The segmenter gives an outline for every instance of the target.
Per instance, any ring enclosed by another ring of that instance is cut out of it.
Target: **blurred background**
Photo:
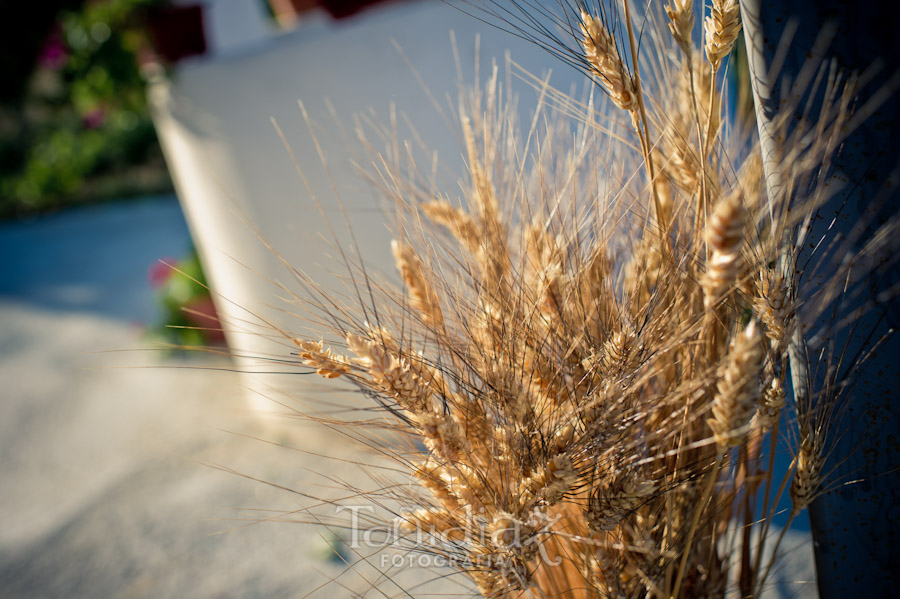
[[[455,105],[459,66],[464,80],[484,79],[496,63],[503,69],[506,53],[534,74],[553,72],[551,84],[566,91],[585,82],[539,50],[438,1],[246,0],[49,0],[4,3],[5,36],[0,36],[0,353],[0,597],[11,597],[349,597],[369,593],[379,574],[347,575],[342,534],[321,526],[299,526],[274,520],[316,521],[308,499],[259,480],[323,498],[337,493],[333,480],[365,481],[364,473],[348,461],[357,451],[324,429],[284,416],[283,404],[319,396],[320,389],[257,359],[289,356],[290,348],[266,335],[270,323],[300,332],[287,297],[295,283],[280,259],[324,281],[335,271],[333,249],[320,241],[325,219],[341,222],[338,196],[371,268],[390,270],[389,237],[376,194],[357,179],[347,136],[332,121],[333,114],[346,125],[355,113],[390,124],[438,152],[451,177],[463,168],[459,140],[436,106]],[[772,590],[794,597],[815,591],[807,533],[786,544],[796,559]],[[518,80],[522,115],[536,104],[536,92]],[[451,580],[433,587],[445,595],[466,592]],[[400,595],[417,584],[398,579],[387,595]],[[185,353],[177,346],[211,346],[212,353]],[[339,226],[335,243],[348,241],[347,227]],[[308,128],[298,99],[312,120],[324,125]],[[324,446],[338,461],[320,457]]]

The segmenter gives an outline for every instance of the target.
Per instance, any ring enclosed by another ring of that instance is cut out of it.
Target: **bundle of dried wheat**
[[[836,146],[849,115],[840,78],[830,77],[822,114],[795,127],[785,139],[781,170],[787,183],[775,198],[766,195],[759,153],[725,127],[718,71],[741,29],[737,1],[715,1],[705,24],[704,52],[693,45],[693,3],[675,0],[663,15],[650,16],[651,57],[638,57],[633,38],[617,43],[609,15],[587,13],[579,3],[557,22],[570,24],[571,43],[561,48],[613,101],[600,109],[548,89],[544,131],[520,131],[500,100],[496,73],[483,92],[464,96],[459,108],[470,177],[466,196],[454,202],[384,163],[381,183],[398,208],[394,255],[403,286],[365,286],[371,306],[328,307],[341,348],[297,338],[302,364],[327,378],[350,379],[385,408],[383,426],[407,435],[415,443],[388,449],[420,484],[379,490],[411,508],[398,516],[403,531],[430,535],[427,551],[448,556],[485,597],[721,597],[735,585],[744,597],[758,596],[771,565],[762,558],[779,485],[788,489],[797,514],[821,491],[826,450],[822,434],[835,397],[825,392],[801,402],[785,402],[786,362],[797,311],[796,228],[824,199],[819,169]],[[783,443],[794,449],[794,466],[783,483],[773,468],[771,447]],[[524,139],[531,137],[530,155],[523,161]],[[645,61],[643,87],[635,59]],[[785,410],[791,425],[778,427]]]

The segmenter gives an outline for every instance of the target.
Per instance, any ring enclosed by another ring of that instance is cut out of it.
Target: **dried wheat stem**
[[[762,506],[768,506],[770,501],[772,486],[772,474],[774,471],[778,440],[778,428],[780,417],[780,409],[770,426],[774,429],[770,435],[770,443],[767,473]],[[762,560],[768,538],[768,531],[771,521],[772,511],[764,514],[764,522],[759,532],[755,562],[753,568],[753,572],[760,572]],[[784,480],[778,491],[779,498],[783,492]],[[780,386],[783,392],[783,385],[778,385]],[[773,382],[778,377],[773,377]]]
[[[765,569],[761,577],[756,580],[754,587],[754,591],[751,599],[759,599],[764,586],[774,564],[780,545],[783,540],[786,533],[789,530],[795,516],[793,512],[789,516],[786,523],[782,528],[775,542],[771,552],[771,556]]]
[[[700,501],[692,507],[693,511],[693,516],[684,547],[678,570],[673,586],[673,591],[669,597],[673,599],[679,596],[686,571],[694,539],[702,513],[713,491],[723,463],[722,454],[720,453],[707,476],[706,481],[700,495]]]
[[[596,79],[599,80],[613,102],[622,109],[628,111],[634,128],[638,135],[651,186],[654,203],[658,219],[661,212],[655,184],[656,175],[650,150],[648,124],[640,86],[639,67],[631,20],[628,0],[623,0],[624,14],[636,77],[632,77],[611,34],[600,19],[591,15],[585,11],[581,11],[581,42],[585,57]]]
[[[637,119],[632,115],[633,124],[638,133],[641,144],[643,157],[648,173],[650,188],[653,200],[658,226],[664,226],[663,212],[657,190],[656,181],[656,173],[651,150],[649,123],[647,116],[642,88],[640,72],[640,63],[638,59],[638,47],[635,38],[629,0],[622,0],[623,10],[633,67],[635,76],[634,81],[635,91],[642,128],[637,125]],[[667,230],[662,228],[659,240],[659,250],[664,255],[668,255],[668,247],[666,240]]]
[[[703,141],[708,146],[709,140],[715,138],[720,127],[722,97],[716,85],[715,74],[710,65],[698,59],[692,63],[690,85],[688,85],[687,93],[694,93],[697,101],[695,108],[698,116],[705,115],[707,120]]]
[[[755,321],[751,321],[747,328],[732,341],[726,360],[726,364],[720,373],[716,392],[712,405],[712,417],[706,420],[712,430],[720,454],[725,453],[729,447],[739,445],[745,436],[747,426],[757,407],[759,392],[759,376],[764,355],[761,335]]]
[[[772,555],[762,576],[758,581],[754,598],[758,597],[773,566],[778,549],[786,531],[794,520],[812,501],[819,492],[824,478],[822,473],[825,459],[822,444],[815,434],[807,431],[802,434],[802,439],[797,453],[794,458],[794,470],[789,493],[792,503],[792,508],[787,522],[781,531],[772,550]]]

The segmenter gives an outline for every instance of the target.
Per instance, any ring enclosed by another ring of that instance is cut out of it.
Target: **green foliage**
[[[164,342],[177,346],[206,346],[223,342],[224,340],[201,265],[196,252],[192,253],[176,264],[169,265],[160,263],[152,268],[150,274],[151,282],[158,286],[157,296],[162,315],[161,323],[152,329],[151,334]]]
[[[142,10],[157,2],[153,0],[107,0],[87,3],[79,11],[63,11],[58,15],[56,28],[49,36],[21,104],[0,108],[0,218],[55,208],[69,204],[171,189],[147,109],[138,57],[147,47],[139,16]]]

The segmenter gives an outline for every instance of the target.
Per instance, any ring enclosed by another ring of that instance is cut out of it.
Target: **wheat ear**
[[[761,335],[755,321],[751,321],[744,331],[733,340],[730,346],[725,365],[720,373],[717,385],[717,392],[712,403],[712,417],[707,421],[712,431],[720,453],[724,453],[729,447],[738,445],[742,442],[748,424],[756,409],[759,396],[759,384],[758,380],[764,355]]]
[[[707,310],[722,300],[733,287],[740,269],[742,235],[745,222],[745,211],[740,194],[734,193],[720,201],[710,219],[706,236],[707,246],[711,252],[706,274],[702,283],[705,294],[704,299]]]
[[[693,0],[672,0],[672,4],[664,6],[669,21],[667,24],[669,29],[680,48],[689,60],[693,49],[691,34],[694,24]]]
[[[787,286],[783,277],[779,274],[765,273],[757,283],[757,296],[754,300],[754,307],[759,317],[766,326],[766,334],[772,342],[773,347],[777,349],[782,348],[787,339],[787,332],[792,330],[793,312],[787,292]]]
[[[807,433],[802,440],[796,457],[795,468],[791,485],[789,492],[793,507],[792,514],[799,514],[807,507],[821,487],[822,481],[822,471],[824,464],[824,458],[821,443],[814,441],[811,435]]]
[[[641,479],[635,472],[625,471],[598,485],[591,493],[584,515],[585,522],[589,530],[594,533],[614,530],[618,525],[620,521],[645,503],[656,488],[655,482]]]
[[[442,226],[447,229],[461,247],[474,256],[479,250],[481,243],[479,228],[473,217],[464,211],[454,207],[446,201],[438,200],[424,203],[420,207],[421,211],[434,223]]]
[[[418,312],[425,324],[438,328],[443,324],[443,317],[438,297],[427,277],[422,264],[412,247],[396,240],[392,240],[391,247],[396,266],[408,288],[411,306]]]
[[[324,349],[322,341],[314,342],[296,338],[291,340],[297,345],[300,350],[299,355],[304,365],[315,368],[315,373],[328,379],[335,378],[350,372],[350,365],[344,357],[332,353],[331,349]]]
[[[740,13],[740,6],[738,0],[711,0],[710,13],[705,20],[705,47],[706,55],[714,71],[718,71],[721,62],[730,53],[741,30]]]
[[[763,393],[761,402],[757,414],[758,424],[765,429],[770,428],[774,426],[781,411],[786,405],[785,397],[786,397],[783,383],[779,377],[774,376],[766,387]]]
[[[432,408],[431,393],[424,381],[412,371],[409,361],[386,348],[381,344],[357,335],[351,334],[346,337],[349,348],[357,355],[356,362],[368,370],[375,388],[395,400],[400,407],[414,414],[428,413]]]
[[[632,113],[637,110],[637,101],[633,81],[627,68],[619,53],[614,40],[600,19],[582,11],[581,20],[582,44],[586,58],[591,67],[593,74],[601,83],[608,93],[613,102],[622,109]]]

